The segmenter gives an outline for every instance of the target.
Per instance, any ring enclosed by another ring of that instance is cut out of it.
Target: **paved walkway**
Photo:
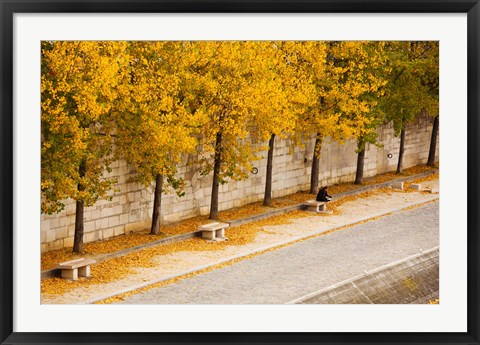
[[[122,303],[135,304],[282,304],[304,295],[360,274],[365,270],[370,270],[415,254],[420,251],[439,246],[439,208],[438,201],[429,203],[419,208],[401,211],[386,217],[302,242],[243,261],[169,285],[126,298]]]
[[[61,295],[42,295],[42,304],[59,304],[90,303],[115,295],[133,290],[207,267],[241,257],[283,244],[291,243],[300,239],[326,232],[392,212],[403,212],[405,208],[438,199],[438,193],[429,194],[416,192],[408,193],[389,190],[377,193],[369,194],[347,201],[340,206],[337,213],[329,216],[317,216],[306,213],[304,217],[293,219],[291,223],[265,226],[256,235],[254,241],[239,245],[233,245],[227,241],[221,249],[199,251],[194,248],[188,250],[151,256],[151,261],[156,265],[146,268],[136,268],[135,272],[119,280],[107,283],[98,282],[97,284],[76,287]],[[349,269],[353,262],[362,262],[361,257],[366,253],[358,253],[352,258],[356,246],[365,247],[370,243],[381,243],[382,236],[386,236],[387,231],[379,231],[377,242],[373,242],[367,238],[360,242],[356,242],[357,233],[344,229],[336,233],[331,233],[323,237],[333,238],[324,243],[337,260],[343,259],[344,267],[337,267],[333,270],[342,273],[335,282],[352,277]],[[189,297],[179,297],[182,302],[155,300],[150,303],[223,303],[216,299],[219,295],[216,291],[211,302],[206,299],[199,302]],[[400,255],[391,261],[404,258],[401,248],[403,244],[399,243],[399,249],[391,249],[387,243],[378,246],[385,251]],[[436,234],[426,237],[438,241],[438,215],[429,215],[430,220],[437,222],[430,230]],[[314,258],[318,260],[323,258],[327,264],[331,261],[330,257],[324,257],[328,252],[323,249],[314,249]],[[288,295],[282,300],[265,300],[265,302],[255,302],[247,299],[236,302],[233,298],[230,303],[281,303],[288,300]],[[323,277],[326,271],[320,274],[307,276],[309,280],[315,281],[319,280],[321,284],[327,284]],[[438,190],[438,179],[422,183],[422,186]],[[406,230],[399,230],[398,238],[403,238],[402,232],[414,230],[418,224],[408,225]],[[360,269],[377,268],[380,264],[367,258],[362,259],[372,263],[373,267],[367,266]],[[415,237],[412,237],[414,247],[430,248],[420,244]],[[242,274],[246,276],[257,269],[246,269],[245,272],[238,273],[237,278]],[[262,263],[256,266],[261,273],[261,277],[270,273],[262,271]],[[266,288],[279,285],[266,279]],[[279,258],[282,265],[289,265],[290,259]],[[291,271],[306,272],[303,267],[290,268]],[[345,243],[336,241],[337,236],[346,236]],[[242,282],[237,282],[237,290],[243,289]],[[128,299],[127,303],[147,303]],[[261,281],[265,277],[252,278],[254,282]],[[226,267],[220,272],[229,272],[230,267]],[[281,283],[287,290],[290,283]],[[196,289],[200,297],[200,291],[193,285],[192,292]],[[346,243],[349,239],[355,241],[350,245]],[[236,231],[240,230],[235,227],[227,231]],[[259,260],[261,257],[246,260]],[[406,237],[415,235],[414,231]],[[419,249],[411,248],[414,253]],[[307,293],[317,289],[313,287]],[[293,298],[299,297],[296,292]],[[317,261],[311,265],[316,267]],[[405,256],[410,254],[410,250]]]

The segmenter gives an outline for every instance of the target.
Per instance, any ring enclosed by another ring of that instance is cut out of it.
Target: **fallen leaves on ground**
[[[191,218],[178,222],[172,224],[168,224],[161,227],[161,231],[165,234],[170,235],[175,235],[184,234],[189,232],[196,231],[200,226],[200,225],[204,224],[208,222],[208,216],[198,216]]]
[[[400,175],[395,172],[389,172],[377,175],[369,178],[364,178],[362,185],[357,185],[352,182],[348,183],[336,184],[329,187],[330,194],[337,194],[357,189],[365,186],[387,182],[393,180],[400,178],[405,177],[416,175],[428,172],[436,171],[438,169],[438,165],[434,167],[423,165],[419,165],[404,170]],[[438,173],[437,176],[438,179]]]
[[[121,279],[135,272],[135,268],[141,267],[145,268],[154,267],[158,264],[152,258],[171,253],[183,251],[205,251],[222,250],[228,245],[243,245],[252,242],[255,238],[257,232],[262,230],[261,226],[283,224],[294,217],[298,218],[302,216],[304,212],[298,211],[293,211],[288,214],[281,215],[243,225],[230,229],[226,228],[226,235],[229,241],[208,242],[200,238],[195,238],[170,244],[163,244],[131,253],[124,256],[108,260],[91,266],[92,278],[81,278],[77,281],[73,281],[57,278],[50,278],[42,279],[41,284],[41,293],[47,295],[53,295],[62,294],[69,290],[82,287],[107,283]]]
[[[41,256],[41,269],[44,270],[55,267],[58,263],[82,257],[90,258],[100,254],[105,254],[114,252],[152,242],[157,241],[170,235],[175,235],[195,231],[202,224],[208,221],[208,216],[198,216],[174,224],[170,224],[162,227],[162,234],[158,235],[151,235],[148,230],[127,234],[117,236],[106,240],[87,243],[84,246],[84,254],[74,254],[71,248],[65,248],[44,253]]]
[[[420,183],[436,180],[440,179],[439,178],[439,174],[437,173],[436,173],[420,178],[410,182],[405,182],[404,185],[404,192],[418,192],[418,191],[411,188],[411,185],[414,184],[422,184]],[[420,191],[420,192],[425,193],[430,193],[423,190],[423,186],[421,190]]]
[[[436,173],[429,175],[425,177],[418,179],[417,179],[411,183],[421,183],[436,180],[440,179],[439,178],[439,173]]]
[[[54,267],[59,263],[70,260],[83,257],[90,258],[100,254],[110,253],[133,247],[158,240],[165,236],[150,235],[147,231],[117,236],[107,240],[88,243],[84,244],[84,254],[76,254],[72,252],[72,248],[64,248],[44,253],[41,256],[41,269],[46,270]]]

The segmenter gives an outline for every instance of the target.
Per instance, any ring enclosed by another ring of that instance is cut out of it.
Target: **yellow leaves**
[[[373,111],[387,81],[384,77],[388,72],[384,42],[258,41],[191,41],[148,42],[72,41],[68,42],[42,42],[42,135],[42,160],[47,163],[42,179],[54,181],[48,169],[48,162],[66,161],[74,165],[84,158],[100,167],[101,160],[92,158],[111,152],[111,136],[95,140],[89,125],[95,125],[95,134],[115,128],[118,135],[118,155],[137,167],[144,181],[152,180],[157,173],[166,169],[173,173],[183,154],[189,154],[201,147],[203,153],[214,155],[216,134],[223,133],[222,160],[223,177],[244,178],[259,152],[246,138],[255,134],[254,140],[265,141],[274,133],[280,138],[296,136],[292,142],[298,143],[302,135],[316,133],[341,141],[351,137],[367,136],[375,131],[380,113]],[[47,184],[51,187],[78,183],[78,176],[63,177],[61,182]],[[411,53],[422,54],[428,47],[417,44]],[[432,101],[424,106],[434,111],[436,103]],[[434,66],[433,61],[427,60],[426,66]],[[421,70],[422,65],[415,65],[413,70]],[[75,188],[65,187],[69,192]]]
[[[120,112],[116,120],[118,129],[117,152],[120,157],[126,158],[128,162],[137,168],[139,180],[148,185],[155,180],[155,176],[168,171],[173,175],[182,154],[193,152],[196,146],[196,137],[193,132],[199,124],[204,122],[205,113],[191,107],[189,79],[191,72],[185,62],[191,60],[187,58],[188,54],[184,47],[190,44],[183,42],[131,42],[129,46],[129,63],[130,67],[129,94],[125,101],[128,111]]]
[[[298,49],[308,47],[307,51],[301,51],[302,58],[309,63],[298,65],[308,74],[310,82],[315,86],[314,95],[307,104],[310,108],[306,115],[300,118],[297,131],[303,131],[314,134],[319,133],[332,138],[341,142],[351,137],[358,138],[363,134],[368,134],[375,131],[378,120],[372,121],[378,114],[372,112],[372,108],[376,105],[375,94],[380,95],[380,87],[385,80],[378,70],[381,66],[379,56],[383,56],[379,43],[356,41],[347,42],[321,42],[317,44],[318,55],[313,59],[311,51],[313,43],[300,44]]]
[[[55,41],[51,42],[42,42],[42,74],[41,83],[42,97],[41,101],[42,117],[42,182],[48,188],[42,188],[42,210],[52,212],[48,205],[60,204],[61,200],[70,197],[92,202],[105,193],[109,184],[101,175],[108,162],[111,149],[111,138],[107,132],[111,114],[118,100],[116,86],[121,83],[123,75],[118,60],[126,48],[126,42]],[[88,163],[88,178],[80,181],[79,165],[82,160]],[[80,182],[85,183],[83,193],[78,193],[77,187]]]

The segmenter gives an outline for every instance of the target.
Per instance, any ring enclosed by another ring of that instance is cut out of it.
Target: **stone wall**
[[[100,200],[93,206],[85,209],[85,243],[105,239],[134,231],[140,231],[150,227],[153,204],[153,189],[127,180],[135,175],[135,170],[124,161],[117,161],[112,166],[112,172],[106,176],[116,177],[118,181],[111,201]],[[303,148],[296,148],[292,155],[287,140],[276,140],[275,144],[273,172],[273,197],[279,197],[309,189],[310,173],[314,141],[313,137]],[[186,179],[185,196],[179,197],[174,193],[164,195],[162,199],[162,218],[163,224],[169,223],[195,216],[208,214],[211,194],[212,174],[202,177],[197,169],[186,166],[186,159],[179,169],[179,174]],[[353,140],[342,143],[326,140],[322,147],[320,159],[320,185],[330,185],[354,180],[356,169],[356,144]],[[257,174],[251,174],[247,180],[233,181],[220,186],[219,197],[219,211],[240,206],[263,199],[266,168],[266,150],[262,159],[253,164],[258,170]],[[69,199],[64,210],[56,215],[41,215],[41,248],[43,252],[73,245],[75,214],[75,203]],[[384,146],[378,147],[368,144],[365,158],[364,177],[373,176],[380,173],[395,170],[398,158],[399,138],[395,137],[392,125],[388,124],[379,129],[379,142]],[[426,163],[428,155],[433,120],[424,116],[406,129],[406,148],[404,158],[404,168]],[[390,159],[387,154],[393,154]]]

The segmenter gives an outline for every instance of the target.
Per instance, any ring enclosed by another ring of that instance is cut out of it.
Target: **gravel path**
[[[365,270],[370,270],[415,254],[422,250],[430,249],[439,245],[439,203],[435,201],[418,208],[402,211],[386,217],[302,242],[197,276],[126,298],[122,303],[135,304],[282,304],[304,295],[360,274]],[[296,227],[302,226],[300,220]]]

